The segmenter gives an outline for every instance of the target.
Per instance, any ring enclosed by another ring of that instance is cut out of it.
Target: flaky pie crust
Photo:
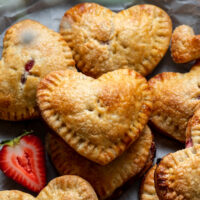
[[[195,35],[193,30],[190,26],[186,25],[180,25],[182,26],[178,26],[174,31],[172,35],[171,50],[171,54],[174,61],[174,62],[179,63],[185,63],[190,61],[195,60],[200,58],[200,35]]]
[[[144,178],[141,185],[140,192],[140,200],[159,200],[159,199],[156,192],[154,180],[154,173],[156,169],[157,165],[154,165],[147,173]]]
[[[123,185],[127,181],[131,178],[139,174],[143,170],[147,163],[151,152],[150,152],[153,141],[153,137],[150,129],[147,126],[137,141],[130,146],[130,148],[119,157],[107,165],[105,166],[101,166],[81,156],[55,134],[48,134],[46,140],[46,144],[48,152],[55,167],[61,175],[66,174],[74,174],[82,177],[88,181],[92,185],[96,192],[100,200],[106,199],[112,195],[115,190]]]
[[[104,73],[121,68],[128,68],[133,69],[145,76],[149,74],[157,65],[165,54],[169,46],[172,30],[172,25],[171,20],[167,13],[158,7],[146,4],[144,5],[137,5],[129,8],[118,13],[115,13],[106,8],[94,3],[83,3],[75,6],[68,10],[64,15],[61,21],[60,28],[60,32],[68,43],[73,51],[73,56],[77,64],[77,67],[84,73],[93,77],[98,77]]]
[[[38,195],[36,198],[24,192],[19,191],[15,190],[10,190],[0,191],[0,199],[3,200],[98,200],[96,194],[90,184],[85,180],[80,177],[72,175],[65,175],[67,176],[63,176],[55,178],[51,181],[48,184]]]
[[[156,190],[158,195],[160,199],[165,200],[181,200],[179,199],[188,200],[198,200],[200,195],[200,167],[199,169],[200,161],[200,145],[195,145],[195,146],[175,152],[176,153],[171,153],[164,157],[158,166],[155,172],[155,180]]]
[[[38,117],[39,115],[38,109],[36,103],[36,89],[40,79],[50,72],[56,70],[63,70],[69,68],[73,69],[75,64],[73,59],[71,51],[61,35],[53,31],[33,20],[25,20],[15,24],[6,31],[4,39],[2,58],[0,62],[0,119],[7,120],[23,120]]]
[[[152,103],[151,101],[152,97],[146,79],[136,72],[132,70],[122,69],[107,73],[96,79],[87,76],[81,73],[69,70],[53,72],[48,75],[40,82],[37,93],[37,99],[41,112],[43,118],[53,130],[59,134],[66,142],[80,154],[95,162],[103,165],[107,164],[117,157],[127,149],[139,136],[147,122],[151,111]]]
[[[189,120],[186,131],[186,146],[188,146],[189,144],[190,147],[194,145],[200,144],[200,108],[199,105],[191,119]]]
[[[153,98],[153,109],[152,114],[150,120],[153,125],[162,132],[182,142],[185,142],[185,133],[188,121],[193,115],[197,107],[200,102],[200,78],[199,80],[200,72],[200,63],[198,62],[189,72],[184,74],[172,72],[164,72],[155,76],[149,80],[149,85],[152,92]]]

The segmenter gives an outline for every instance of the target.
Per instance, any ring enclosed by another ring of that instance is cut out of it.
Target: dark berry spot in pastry
[[[35,60],[34,62],[34,60],[30,60],[25,64],[24,69],[25,69],[24,72],[21,77],[21,82],[23,85],[26,81],[28,74],[29,76],[29,71],[31,70],[34,65]]]
[[[34,60],[29,60],[26,64],[25,66],[25,70],[28,72],[31,70],[34,64]]]
[[[26,77],[25,74],[26,73],[22,74],[21,78],[21,82],[23,85],[26,81]]]
[[[193,142],[191,136],[186,142],[186,148],[188,148],[193,146]]]
[[[158,158],[156,162],[158,165],[162,159],[160,158]]]

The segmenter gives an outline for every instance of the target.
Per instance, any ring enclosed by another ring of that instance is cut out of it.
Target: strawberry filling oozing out
[[[1,169],[5,174],[6,175],[29,189],[34,192],[38,192],[45,186],[46,182],[46,177],[44,155],[44,151],[42,147],[42,145],[39,139],[35,136],[29,135],[30,136],[26,136],[22,137],[18,144],[17,144],[13,146],[5,145],[2,149],[0,153],[0,167]]]
[[[35,61],[33,60],[29,60],[25,65],[24,70],[25,68],[24,72],[21,77],[21,82],[23,85],[26,81],[27,79],[27,75],[28,76],[30,71],[34,65]]]
[[[191,136],[186,142],[186,148],[193,147],[193,142]]]

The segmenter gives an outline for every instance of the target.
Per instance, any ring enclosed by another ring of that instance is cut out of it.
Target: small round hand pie
[[[98,200],[98,199],[95,192],[90,184],[85,180],[80,177],[72,175],[65,175],[67,176],[63,176],[56,178],[49,182],[49,183],[39,194],[36,199],[39,200]]]
[[[42,116],[51,128],[56,132],[73,148],[82,155],[93,161],[103,165],[107,164],[124,152],[139,136],[147,122],[151,111],[152,103],[152,97],[146,79],[133,70],[125,69],[122,69],[107,73],[96,79],[94,79],[76,71],[69,70],[53,72],[46,76],[39,84],[37,95],[38,104],[40,108]]]
[[[191,70],[189,73],[182,74],[180,73],[166,72],[159,74],[149,80],[149,85],[153,95],[153,111],[150,120],[152,124],[162,132],[182,142],[185,142],[185,133],[188,121],[192,117],[195,110],[200,102],[200,63],[197,63]]]
[[[182,26],[178,26],[174,31],[172,35],[171,52],[172,57],[175,63],[184,63],[200,58],[200,35],[195,35],[193,30],[190,26],[184,25],[180,25]]]
[[[169,154],[162,159],[157,168],[155,172],[155,184],[157,193],[160,199],[165,200],[198,200],[200,196],[200,145],[195,145],[195,146]]]
[[[159,199],[156,192],[154,180],[154,175],[157,165],[154,165],[147,173],[144,178],[140,189],[140,200],[159,200]]]
[[[192,118],[189,120],[186,131],[186,147],[190,147],[194,145],[200,144],[200,107],[198,107],[198,108],[195,112]]]
[[[68,175],[56,178],[49,182],[49,183],[39,194],[36,198],[26,193],[20,191],[14,190],[12,190],[0,191],[0,199],[3,200],[98,200],[96,194],[90,184],[86,181],[78,176],[77,176]]]
[[[135,70],[145,76],[152,71],[163,57],[168,49],[172,31],[172,25],[171,20],[167,13],[158,7],[151,5],[137,5],[117,13],[115,13],[106,8],[94,3],[83,3],[73,7],[67,11],[61,21],[60,28],[60,32],[68,43],[73,51],[73,55],[79,69],[84,73],[93,77],[97,77],[107,72],[121,68],[130,68]]]
[[[130,146],[130,148],[119,157],[107,165],[105,166],[101,166],[81,156],[62,140],[54,134],[49,134],[46,139],[46,145],[50,156],[53,163],[58,171],[61,175],[66,174],[74,174],[82,177],[91,183],[100,199],[102,200],[107,198],[111,196],[115,190],[121,186],[127,181],[131,178],[141,173],[148,163],[152,163],[152,158],[155,150],[152,147],[154,146],[153,139],[150,129],[147,126],[139,138],[135,143]]]
[[[0,61],[0,119],[7,120],[23,120],[38,117],[39,113],[36,104],[36,89],[41,77],[42,77],[54,70],[63,70],[71,67],[75,69],[71,51],[62,37],[58,34],[35,21],[29,20],[24,20],[14,25],[8,29],[5,35],[4,40],[2,58]]]
[[[49,182],[49,183],[39,194],[36,198],[26,193],[15,190],[10,190],[0,191],[0,199],[3,200],[66,200],[98,200],[96,194],[90,184],[86,181],[80,177],[76,176],[68,175],[64,176],[63,176],[56,178]]]

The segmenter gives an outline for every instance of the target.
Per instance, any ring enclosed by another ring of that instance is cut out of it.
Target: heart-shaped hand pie
[[[154,179],[154,175],[157,165],[154,165],[148,172],[145,176],[142,183],[140,190],[140,200],[159,200],[159,199],[156,192],[155,187]]]
[[[73,51],[74,58],[77,64],[77,67],[84,73],[93,77],[97,77],[107,72],[121,68],[130,68],[135,70],[143,75],[149,74],[156,66],[165,54],[168,48],[171,36],[172,28],[171,19],[164,10],[152,5],[138,5],[122,11],[117,14],[106,8],[94,3],[84,3],[75,6],[67,11],[62,19],[60,27],[60,32],[68,43]]]
[[[56,132],[73,148],[80,154],[97,163],[104,165],[109,163],[123,152],[136,140],[146,124],[151,111],[152,103],[151,101],[152,97],[146,79],[136,72],[132,70],[125,69],[121,69],[103,75],[96,80],[81,73],[70,70],[53,72],[48,75],[40,82],[37,93],[38,103],[42,116],[51,128]]]
[[[97,194],[101,200],[105,199],[111,196],[116,189],[124,184],[125,182],[139,174],[145,167],[147,163],[149,168],[152,163],[153,155],[155,150],[151,147],[154,147],[153,138],[150,130],[147,126],[139,138],[135,143],[130,146],[130,148],[119,157],[107,165],[105,166],[101,166],[81,156],[55,134],[49,134],[46,140],[46,144],[48,149],[48,152],[51,157],[51,159],[56,168],[61,175],[66,174],[74,174],[82,177],[88,181],[94,188]]]
[[[189,120],[186,131],[186,147],[190,147],[194,145],[200,144],[200,109],[198,106],[198,108],[195,112],[192,118]]]
[[[175,29],[172,35],[171,54],[174,61],[174,62],[179,63],[184,63],[200,58],[200,35],[195,35],[193,29],[189,26],[185,25],[181,25]]]
[[[200,164],[200,145],[196,145],[193,147],[189,148],[169,154],[162,159],[155,172],[155,184],[157,193],[160,199],[165,200],[198,200],[200,196],[200,170],[199,166]]]
[[[71,51],[64,40],[59,34],[32,20],[24,20],[14,25],[9,29],[7,31],[4,38],[4,45],[2,59],[0,62],[0,119],[9,120],[22,120],[40,116],[36,105],[36,89],[41,77],[42,77],[54,70],[63,70],[70,67],[74,68],[74,63]]]
[[[36,198],[26,193],[20,191],[14,190],[12,190],[0,191],[0,199],[3,200],[98,200],[96,194],[91,186],[88,182],[81,178],[77,176],[67,175],[69,176],[64,176],[56,178],[49,182],[49,183],[39,194]]]
[[[153,110],[150,121],[152,122],[152,124],[162,132],[182,142],[185,142],[185,133],[188,121],[192,117],[197,106],[200,102],[200,78],[199,80],[200,72],[200,63],[197,63],[191,70],[189,73],[181,74],[182,73],[165,72],[157,75],[151,79],[150,78],[149,85],[153,94]]]

